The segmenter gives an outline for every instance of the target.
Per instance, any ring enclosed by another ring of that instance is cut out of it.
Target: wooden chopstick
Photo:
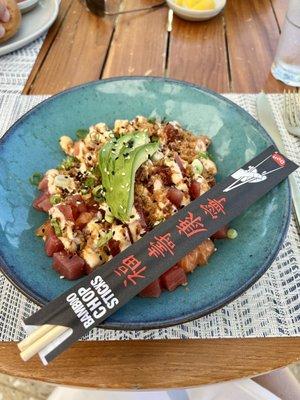
[[[43,325],[36,331],[31,335],[29,335],[27,339],[29,339],[25,342],[25,348],[24,344],[25,339],[17,346],[25,349],[21,351],[20,355],[23,361],[27,361],[53,341],[62,334],[70,328],[63,326],[47,325]],[[37,335],[37,331],[45,333]],[[34,336],[32,340],[32,335]],[[27,342],[27,347],[26,345]]]
[[[52,329],[55,328],[55,325],[42,325],[27,337],[23,340],[17,345],[20,351],[22,352],[37,340],[41,337],[43,336]]]

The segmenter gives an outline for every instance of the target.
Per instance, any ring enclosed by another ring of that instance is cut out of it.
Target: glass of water
[[[271,69],[273,76],[277,79],[282,81],[288,85],[300,87],[300,0],[289,0],[288,8],[278,45],[277,51],[274,62]]]

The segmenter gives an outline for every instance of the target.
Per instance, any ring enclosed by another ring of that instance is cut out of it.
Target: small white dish
[[[226,4],[226,0],[215,0],[216,6],[214,9],[210,10],[195,10],[180,6],[176,4],[174,0],[167,0],[168,6],[173,10],[175,14],[182,18],[186,20],[195,21],[203,21],[212,18],[218,14],[222,11]]]
[[[18,2],[18,4],[19,8],[22,14],[24,14],[30,11],[36,6],[39,1],[40,0],[24,0],[20,2]]]
[[[29,13],[23,15],[20,29],[15,36],[14,36],[6,42],[0,45],[0,56],[4,55],[21,48],[33,41],[43,34],[53,24],[57,17],[59,9],[59,0],[40,0],[34,9]]]

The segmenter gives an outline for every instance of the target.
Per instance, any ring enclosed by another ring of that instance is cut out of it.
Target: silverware
[[[258,118],[261,124],[268,133],[275,143],[281,153],[285,154],[285,150],[281,135],[278,128],[269,102],[267,97],[264,93],[260,93],[257,97],[257,102],[256,104],[257,108]],[[293,202],[295,212],[297,221],[300,227],[300,190],[295,179],[293,175],[290,175],[289,179],[290,183]]]
[[[297,91],[290,91],[290,89],[287,93],[285,89],[284,94],[284,111],[283,116],[285,125],[288,132],[295,136],[300,137],[300,93],[297,93]]]

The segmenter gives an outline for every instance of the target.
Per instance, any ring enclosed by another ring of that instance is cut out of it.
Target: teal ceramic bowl
[[[130,119],[138,115],[164,117],[168,120],[176,120],[197,134],[206,133],[212,138],[213,144],[210,150],[219,168],[218,180],[222,179],[240,167],[271,144],[271,140],[261,126],[246,112],[221,96],[202,88],[179,81],[166,80],[161,78],[127,77],[100,81],[77,87],[59,94],[40,104],[15,123],[1,140],[0,147],[1,166],[0,173],[0,250],[4,272],[17,287],[35,302],[43,304],[53,299],[75,283],[62,279],[51,269],[51,260],[45,255],[42,241],[35,236],[35,229],[45,220],[45,215],[34,210],[31,205],[37,194],[36,189],[29,184],[28,178],[36,171],[43,172],[59,163],[63,157],[58,144],[59,137],[63,134],[75,135],[76,130],[103,121],[110,125],[117,119]],[[137,297],[108,319],[102,326],[119,329],[144,329],[167,326],[198,318],[219,308],[240,295],[264,273],[274,259],[281,246],[288,226],[290,211],[290,196],[288,182],[283,182],[239,217],[231,224],[239,233],[237,240],[218,241],[218,249],[206,267],[197,269],[189,278],[188,286],[179,288],[173,292],[166,292],[158,299],[145,299]]]

